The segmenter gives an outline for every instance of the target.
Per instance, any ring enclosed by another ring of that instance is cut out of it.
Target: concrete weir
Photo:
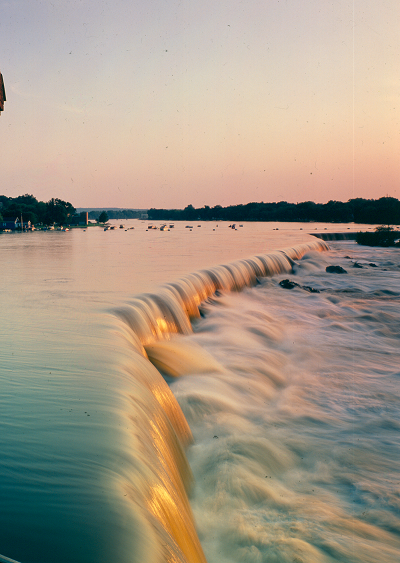
[[[317,238],[321,239],[325,241],[347,240],[356,240],[356,235],[358,234],[354,232],[344,233],[330,233],[326,232],[328,233],[308,233],[311,235]]]

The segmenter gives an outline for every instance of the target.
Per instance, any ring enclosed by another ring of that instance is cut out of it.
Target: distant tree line
[[[174,209],[148,209],[148,219],[153,220],[176,221],[180,220],[191,221],[206,221],[210,220],[240,222],[244,221],[315,222],[329,222],[346,223],[351,222],[369,224],[400,224],[400,200],[390,197],[384,197],[376,200],[359,198],[351,199],[347,202],[331,201],[325,204],[321,204],[310,201],[295,204],[282,201],[275,203],[254,203],[224,207],[218,205],[214,207],[205,206],[201,208],[195,208],[190,204],[182,210]]]
[[[46,202],[39,201],[32,195],[26,194],[14,198],[0,195],[0,221],[4,218],[21,218],[22,214],[24,222],[30,221],[34,225],[41,224],[45,225],[62,224],[67,224],[74,215],[76,211],[72,204],[57,198],[53,198]]]
[[[143,212],[139,210],[127,209],[120,209],[112,210],[108,209],[103,211],[103,212],[107,213],[108,219],[133,219],[140,218]],[[99,210],[93,210],[88,213],[89,219],[93,219],[98,220],[99,214]]]

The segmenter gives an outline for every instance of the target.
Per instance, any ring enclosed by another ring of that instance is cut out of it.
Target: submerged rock
[[[310,286],[301,286],[302,289],[309,292],[314,293],[320,293],[320,290],[313,288]]]
[[[279,284],[282,288],[287,289],[292,289],[295,287],[299,287],[299,288],[312,293],[319,293],[320,291],[309,286],[302,286],[299,284],[288,279],[284,279],[286,280],[282,280]]]
[[[326,266],[326,272],[331,273],[343,274],[347,274],[347,271],[343,268],[340,266],[336,265]]]
[[[299,284],[288,279],[284,279],[278,284],[283,288],[288,289],[292,289],[295,287],[300,287],[300,285]]]

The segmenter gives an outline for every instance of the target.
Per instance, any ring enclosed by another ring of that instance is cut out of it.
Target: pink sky
[[[0,2],[0,69],[4,77],[7,99],[0,121],[2,152],[0,193],[13,197],[29,192],[44,201],[57,196],[79,207],[174,207],[233,204],[260,201],[348,200],[353,197],[377,198],[387,195],[399,198],[400,169],[399,108],[400,83],[400,7],[398,0],[338,2],[285,0],[197,2],[116,0],[112,2],[15,0]]]

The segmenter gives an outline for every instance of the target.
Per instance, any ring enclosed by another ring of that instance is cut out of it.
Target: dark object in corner
[[[4,103],[6,100],[6,95],[5,90],[3,77],[1,73],[0,74],[0,115],[4,108]]]
[[[343,268],[340,266],[335,265],[331,265],[326,267],[326,272],[331,273],[343,274],[347,274],[347,271]]]

